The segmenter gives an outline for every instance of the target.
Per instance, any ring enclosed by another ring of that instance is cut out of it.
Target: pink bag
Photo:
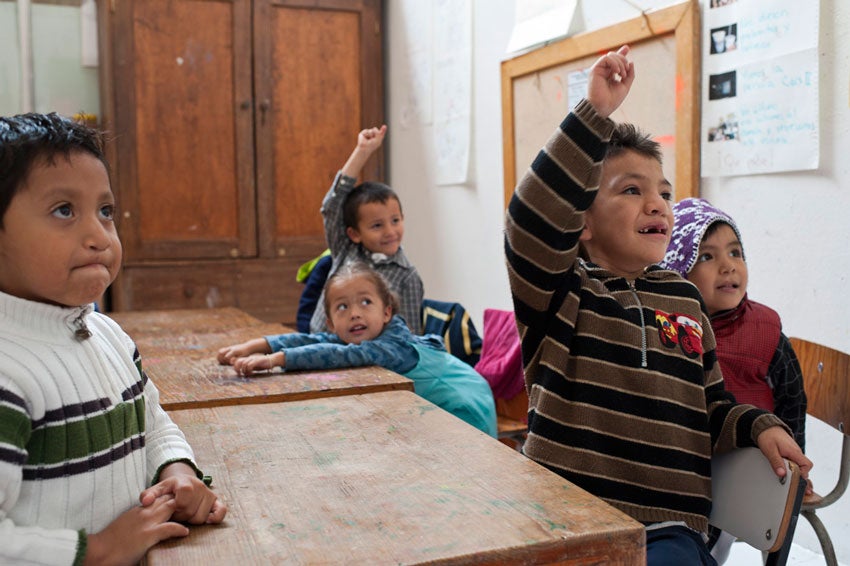
[[[519,336],[513,312],[495,309],[484,309],[483,338],[480,361],[473,367],[489,382],[495,398],[510,399],[517,395],[525,386],[522,363],[522,357]]]

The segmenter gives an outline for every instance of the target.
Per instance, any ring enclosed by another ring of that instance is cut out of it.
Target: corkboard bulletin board
[[[628,98],[611,118],[618,122],[633,122],[661,143],[664,156],[664,173],[673,184],[676,200],[699,195],[700,45],[699,6],[697,0],[689,0],[609,27],[569,37],[501,62],[505,203],[509,200],[518,180],[569,110],[568,91],[570,78],[575,72],[588,68],[601,54],[627,43],[631,48],[631,57],[635,64],[636,79]]]

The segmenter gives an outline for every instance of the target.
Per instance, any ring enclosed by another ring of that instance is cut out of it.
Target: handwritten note
[[[705,49],[702,148],[702,175],[740,175],[817,168],[819,159],[818,64],[818,6],[793,0],[765,0],[760,2],[732,2],[717,8],[706,8],[704,39],[708,44]]]

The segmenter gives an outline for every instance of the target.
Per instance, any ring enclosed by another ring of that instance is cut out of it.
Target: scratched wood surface
[[[192,527],[189,538],[164,542],[149,551],[146,565],[219,564],[423,564],[645,564],[644,533],[642,526],[600,500],[410,392],[398,391],[286,403],[236,406],[174,411],[171,415],[194,448],[199,465],[213,476],[213,489],[228,503],[229,513],[223,525]]]
[[[105,313],[119,323],[125,332],[132,337],[159,335],[176,335],[188,333],[201,333],[221,331],[236,328],[260,325],[264,322],[237,308],[228,307],[209,309],[188,309],[114,312]]]
[[[278,370],[246,378],[236,374],[232,367],[220,365],[215,358],[220,348],[268,335],[285,333],[293,330],[279,324],[265,323],[237,309],[222,309],[125,312],[115,317],[136,343],[141,355],[144,370],[160,391],[160,403],[167,410],[243,404],[287,401],[394,390],[414,390],[413,382],[389,370],[374,366],[344,369],[285,372]]]

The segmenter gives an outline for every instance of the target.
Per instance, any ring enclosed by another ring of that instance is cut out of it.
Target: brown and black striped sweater
[[[706,530],[711,504],[711,455],[738,446],[753,446],[759,433],[782,422],[768,412],[738,404],[724,389],[710,323],[696,288],[676,273],[653,266],[633,282],[578,259],[578,247],[585,211],[591,206],[598,187],[602,160],[614,123],[598,116],[588,102],[582,101],[560,126],[519,183],[507,213],[505,248],[514,306],[521,339],[526,382],[530,398],[529,431],[524,454],[646,524],[678,520],[701,532]]]

